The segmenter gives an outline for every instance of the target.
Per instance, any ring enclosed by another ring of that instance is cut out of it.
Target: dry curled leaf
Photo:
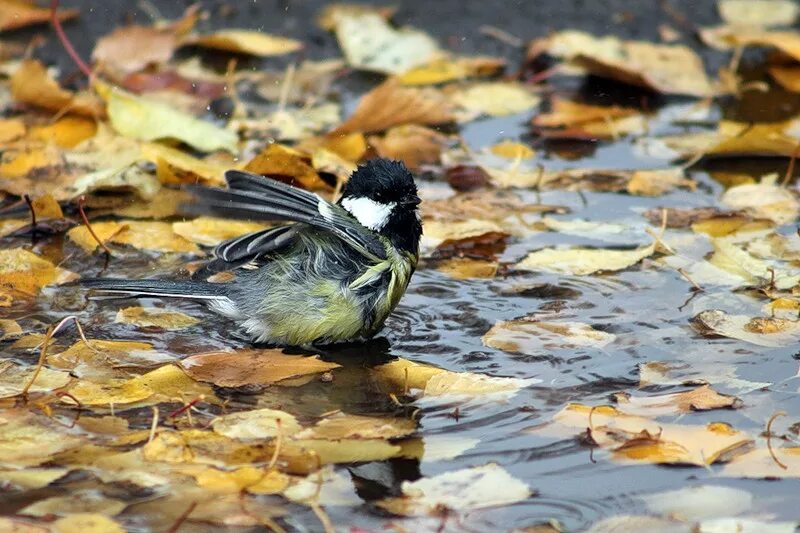
[[[347,120],[332,131],[331,134],[337,134],[357,132],[379,132],[405,124],[434,125],[452,122],[455,118],[453,105],[439,91],[429,88],[414,88],[404,87],[395,79],[389,79],[363,96],[355,110]]]

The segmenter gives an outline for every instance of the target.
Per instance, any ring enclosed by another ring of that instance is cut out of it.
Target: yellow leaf
[[[72,148],[89,138],[93,137],[97,131],[97,125],[96,121],[88,118],[68,115],[59,119],[52,124],[44,126],[31,126],[28,136],[31,139],[54,143],[61,147],[68,148]]]
[[[35,367],[22,367],[9,361],[1,361],[0,366],[0,398],[7,398],[19,395],[34,376],[35,372]],[[50,392],[65,387],[72,379],[69,373],[44,367],[39,370],[34,383],[29,387],[27,392],[31,394],[45,392]]]
[[[402,418],[391,418],[355,415],[343,413],[338,413],[319,421],[314,427],[306,429],[294,435],[293,439],[318,439],[331,440],[354,439],[391,439],[404,437],[416,431],[417,424],[413,420]]]
[[[95,513],[80,513],[74,514],[56,520],[52,525],[52,531],[55,533],[125,533],[125,529],[117,522],[103,515]]]
[[[106,102],[110,121],[115,130],[122,135],[135,139],[149,141],[172,138],[182,141],[199,150],[208,152],[220,149],[235,153],[239,139],[233,131],[221,128],[211,123],[199,119],[160,102],[131,94],[119,88],[96,83],[96,90]]]
[[[734,209],[742,209],[754,217],[771,220],[779,224],[784,224],[792,222],[800,215],[800,201],[786,188],[773,184],[763,182],[756,184],[745,184],[732,187],[723,194],[720,202],[725,206]]]
[[[275,437],[279,434],[283,437],[290,436],[300,431],[301,427],[296,418],[287,412],[271,409],[256,409],[250,411],[246,411],[224,415],[217,418],[213,421],[212,426],[215,432],[230,438],[242,440],[262,440]]]
[[[526,88],[520,84],[509,82],[487,82],[485,83],[475,84],[465,88],[456,90],[452,96],[453,102],[474,115],[479,115],[483,114],[495,117],[505,116],[527,112],[539,105],[541,99]]]
[[[4,0],[0,5],[0,31],[12,30],[36,24],[49,23],[51,18],[51,13],[49,8],[36,6],[36,4],[27,0]],[[79,14],[77,9],[70,9],[66,10],[58,10],[58,17],[61,22],[75,17]]]
[[[248,54],[263,57],[282,55],[297,51],[303,48],[303,43],[293,39],[267,34],[257,31],[242,29],[223,29],[210,34],[189,36],[183,40],[183,44],[189,44],[202,47],[244,54]]]
[[[170,223],[155,221],[135,221],[131,220],[123,222],[112,221],[93,223],[92,228],[100,240],[107,243],[126,244],[138,249],[164,252],[187,253],[200,253],[200,249],[193,243],[174,233]],[[70,229],[67,236],[86,251],[90,253],[99,246],[84,225]]]
[[[173,232],[189,241],[206,246],[213,246],[221,242],[241,235],[266,229],[267,225],[259,223],[207,217],[200,217],[189,221],[172,223]]]
[[[742,404],[741,400],[733,396],[718,393],[708,385],[702,385],[691,390],[683,392],[651,396],[634,396],[624,393],[616,393],[615,398],[620,409],[628,414],[652,417],[706,410],[730,408],[739,408]]]
[[[455,257],[439,262],[435,265],[437,270],[455,279],[463,280],[467,279],[490,278],[495,277],[499,268],[499,263],[495,261]]]
[[[60,87],[57,82],[50,77],[44,65],[37,60],[25,59],[10,79],[12,96],[16,101],[42,108],[57,113],[70,112],[90,117],[104,117],[103,105],[94,95],[86,94],[75,94]]]
[[[593,74],[633,85],[645,87],[667,94],[679,94],[701,97],[711,96],[713,91],[700,58],[691,48],[681,45],[660,45],[642,41],[623,41],[614,36],[597,37],[577,30],[563,30],[543,39],[532,42],[528,51],[528,59],[533,60],[544,52],[567,61]]]
[[[169,330],[179,330],[188,328],[198,324],[201,320],[179,312],[165,309],[150,307],[128,307],[118,311],[114,322],[129,324],[142,328],[154,327]]]
[[[245,165],[246,171],[274,178],[282,178],[308,190],[325,189],[330,187],[319,177],[306,154],[279,144],[270,144]]]
[[[68,516],[77,513],[93,513],[106,516],[114,516],[122,512],[127,505],[119,500],[105,497],[99,493],[89,490],[87,491],[76,491],[64,496],[55,496],[43,499],[25,507],[20,512],[21,514],[40,517],[49,515],[62,516]]]
[[[317,24],[323,29],[327,31],[331,31],[335,30],[339,16],[359,16],[365,14],[376,14],[386,20],[390,20],[398,8],[391,6],[374,6],[358,4],[341,3],[325,4],[317,18]]]
[[[142,145],[142,158],[156,163],[156,174],[161,182],[167,184],[195,184],[198,180],[207,185],[218,186],[224,184],[224,172],[232,167],[221,164],[217,164],[212,161],[199,159],[184,152],[159,143],[147,143]]]
[[[517,268],[526,270],[551,272],[575,275],[588,275],[598,272],[612,272],[626,269],[638,263],[655,252],[655,243],[648,246],[629,251],[602,249],[574,248],[568,249],[558,249],[550,248],[532,252],[516,265]]]
[[[441,54],[438,44],[429,36],[423,32],[408,28],[396,30],[389,25],[383,17],[374,13],[343,13],[336,15],[335,30],[337,39],[348,62],[353,68],[389,74],[400,74],[418,65],[429,62]]]
[[[26,126],[20,119],[12,118],[0,119],[0,143],[7,143],[15,140],[25,135],[26,131]]]
[[[65,468],[27,468],[23,470],[14,470],[0,471],[0,481],[13,487],[27,490],[43,488],[67,474],[69,470]],[[0,524],[0,530],[4,530],[1,522]]]
[[[398,76],[399,81],[405,85],[433,85],[473,77],[494,75],[505,66],[505,60],[488,57],[443,57],[422,65],[411,68]]]
[[[177,470],[195,478],[199,486],[212,492],[231,493],[238,493],[245,491],[254,494],[276,494],[281,492],[289,486],[290,478],[286,474],[273,470],[266,470],[248,466],[228,471],[220,470],[212,467],[190,466]]]
[[[489,151],[493,154],[502,157],[510,159],[527,159],[532,157],[535,155],[535,151],[528,146],[520,143],[509,141],[505,141],[489,147]]]
[[[51,146],[39,146],[33,147],[14,148],[4,151],[0,159],[0,178],[23,178],[38,169],[60,165],[60,156],[57,149]]]
[[[45,285],[62,283],[77,278],[74,274],[66,270],[54,266],[51,262],[21,248],[0,250],[0,285],[18,291],[28,294],[36,294]]]

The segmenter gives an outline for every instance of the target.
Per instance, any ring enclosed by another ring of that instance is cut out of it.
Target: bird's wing
[[[192,190],[199,203],[188,206],[190,211],[206,212],[210,210],[214,214],[236,218],[271,220],[284,220],[302,223],[329,232],[363,255],[380,260],[386,259],[386,252],[380,240],[340,206],[329,202],[312,193],[262,176],[240,171],[231,170],[226,172],[227,189],[197,187]],[[242,260],[244,251],[253,257],[273,251],[289,242],[294,236],[292,231],[273,228],[221,243],[217,250],[231,258],[237,257]]]

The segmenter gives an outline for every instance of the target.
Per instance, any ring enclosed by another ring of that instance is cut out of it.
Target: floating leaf
[[[308,357],[288,355],[277,349],[250,349],[228,352],[210,352],[188,357],[180,363],[188,375],[197,380],[211,383],[224,387],[240,387],[250,385],[266,385],[278,383],[283,380],[311,374],[326,372],[339,367],[341,365],[322,361],[316,357]]]
[[[200,320],[180,312],[164,309],[152,307],[127,307],[129,308],[120,309],[116,315],[115,322],[133,325],[140,328],[149,328],[153,327],[160,328],[167,330],[179,330],[188,328],[198,324]]]
[[[623,41],[613,36],[597,37],[576,30],[565,30],[531,43],[528,53],[528,59],[533,60],[543,52],[568,61],[592,74],[613,79],[625,83],[648,88],[667,94],[680,94],[701,97],[711,96],[713,91],[700,58],[692,49],[682,45],[660,45],[642,41]]]
[[[774,184],[766,183],[739,185],[728,189],[723,195],[720,201],[723,205],[732,209],[741,209],[756,218],[761,218],[771,220],[779,224],[784,224],[792,222],[797,219],[800,214],[800,201],[787,189]]]
[[[242,221],[209,217],[199,217],[190,221],[172,223],[172,229],[175,234],[189,241],[205,246],[214,246],[225,240],[249,233],[259,231],[269,227],[260,223]]]
[[[745,315],[732,315],[720,310],[713,309],[701,312],[692,319],[693,324],[701,333],[722,336],[740,340],[761,346],[771,347],[790,346],[800,341],[800,322],[783,318],[767,317],[756,317],[752,318]]]
[[[620,409],[626,413],[652,417],[665,415],[726,408],[739,408],[742,404],[741,400],[733,396],[718,393],[708,385],[703,385],[688,391],[654,396],[634,396],[624,393],[619,393],[614,396]]]
[[[454,108],[441,92],[430,88],[415,88],[403,87],[396,79],[389,79],[363,96],[351,116],[334,130],[331,135],[356,132],[377,132],[387,130],[395,126],[406,124],[433,125],[451,122],[455,119]]]
[[[122,512],[128,505],[119,500],[105,497],[98,491],[87,490],[85,491],[77,491],[65,496],[54,496],[40,500],[20,510],[20,514],[35,516],[45,516],[49,515],[62,516],[71,515],[75,513],[95,513],[106,516],[114,516]]]
[[[16,101],[48,110],[57,113],[70,112],[91,117],[102,117],[105,113],[101,102],[92,95],[86,94],[75,94],[60,87],[56,81],[49,77],[47,70],[43,64],[37,60],[29,59],[22,62],[11,78],[11,88],[12,96]]]
[[[465,469],[449,472],[411,482],[405,480],[401,486],[403,496],[399,498],[391,498],[378,501],[377,505],[393,513],[401,515],[433,515],[446,508],[458,512],[508,505],[527,499],[532,493],[526,484],[512,476],[500,466],[492,463],[484,466]]]
[[[283,37],[267,34],[257,31],[242,29],[223,29],[207,35],[191,35],[182,40],[182,44],[189,44],[202,47],[262,57],[267,57],[287,54],[303,49],[303,44],[299,41]]]
[[[537,129],[537,133],[545,137],[587,139],[616,139],[624,135],[639,135],[647,132],[647,122],[645,118],[637,109],[614,106],[596,106],[555,97],[550,104],[550,112],[536,115],[531,122]]]
[[[135,139],[148,141],[171,138],[184,142],[199,150],[208,152],[220,149],[235,152],[238,141],[237,135],[232,131],[221,128],[211,123],[196,118],[160,102],[131,94],[121,89],[98,84],[96,89],[106,102],[110,121],[115,130],[122,135]]]
[[[399,81],[405,85],[432,85],[474,77],[486,77],[491,76],[501,71],[506,64],[505,60],[491,57],[457,57],[450,56],[439,58],[427,63],[416,66],[402,73],[398,77]],[[503,107],[499,104],[497,108]]]
[[[518,269],[551,272],[574,275],[588,275],[598,272],[610,272],[623,270],[629,268],[655,252],[655,243],[647,246],[633,250],[618,250],[579,248],[565,249],[544,249],[531,253],[514,266]]]
[[[721,475],[728,477],[745,478],[768,479],[796,478],[800,477],[800,446],[790,446],[784,447],[773,443],[771,451],[764,443],[762,445],[748,453],[738,456],[722,469]],[[779,466],[783,464],[786,468]]]
[[[92,228],[100,240],[105,243],[127,244],[137,249],[165,252],[188,253],[200,253],[200,249],[193,243],[176,234],[172,229],[172,225],[166,222],[129,220],[122,222],[113,221],[92,223]],[[97,242],[85,226],[81,226],[72,229],[67,233],[68,237],[88,253],[92,252],[99,246]]]
[[[519,84],[507,82],[485,82],[487,83],[475,84],[458,90],[452,94],[452,98],[455,103],[473,116],[485,114],[494,117],[506,116],[526,112],[538,106],[541,100],[538,96],[532,94],[530,90]]]
[[[63,283],[78,278],[75,274],[55,266],[49,261],[21,248],[0,250],[0,286],[31,295],[38,293],[41,288],[47,285]]]
[[[414,171],[419,170],[422,165],[439,163],[442,151],[448,141],[448,137],[434,130],[413,124],[390,128],[383,137],[369,136],[369,142],[376,150],[381,157],[403,161],[410,170]]]
[[[31,2],[24,0],[4,0],[0,5],[0,31],[12,30],[25,27],[30,25],[50,23],[51,18],[50,8],[40,7]],[[57,10],[57,16],[60,21],[64,21],[75,17],[79,14],[77,9],[69,9],[65,10]]]
[[[428,62],[437,57],[441,52],[436,42],[428,35],[420,31],[412,29],[395,30],[380,15],[371,13],[350,13],[340,12],[335,18],[335,30],[337,39],[348,62],[354,68],[390,74],[400,74],[414,67]]]
[[[297,439],[319,439],[330,440],[353,439],[391,439],[404,437],[416,431],[417,424],[412,420],[401,418],[389,418],[366,416],[339,413],[320,420],[314,427],[306,429],[293,436]]]
[[[280,435],[284,437],[293,435],[300,431],[301,427],[296,418],[287,412],[271,409],[256,409],[254,410],[228,414],[217,418],[213,421],[212,426],[215,432],[230,438],[241,440],[262,440],[272,438]]]
[[[93,513],[75,513],[59,519],[52,523],[52,530],[57,533],[125,533],[125,529],[120,524],[108,517],[101,514]]]
[[[53,391],[64,387],[69,384],[72,379],[69,373],[44,367],[37,371],[34,367],[22,367],[9,361],[0,361],[0,398],[7,398],[20,395],[31,380],[36,374],[36,378],[26,391],[31,394]]]
[[[572,322],[556,322],[538,321],[534,319],[519,319],[508,321],[498,321],[482,338],[483,343],[487,346],[514,353],[536,354],[556,348],[584,347],[592,347],[601,348],[615,341],[616,335],[597,330],[587,324]]]

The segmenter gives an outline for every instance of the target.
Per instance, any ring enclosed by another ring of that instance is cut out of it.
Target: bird
[[[182,280],[101,278],[83,280],[81,284],[95,294],[183,298],[203,302],[213,311],[233,320],[251,342],[282,346],[308,346],[367,340],[379,332],[405,292],[418,263],[422,224],[419,209],[420,200],[413,175],[401,161],[375,158],[357,167],[343,187],[339,200],[332,203],[313,193],[270,178],[238,170],[225,172],[226,188],[195,187],[189,211],[227,217],[289,222],[221,242],[213,251],[214,258],[206,265],[205,272],[229,271],[235,275],[231,281],[222,283],[192,278]]]

